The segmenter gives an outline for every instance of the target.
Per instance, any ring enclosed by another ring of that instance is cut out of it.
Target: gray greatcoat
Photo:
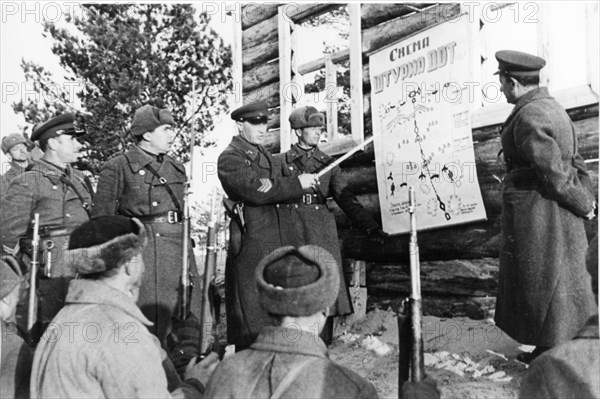
[[[109,214],[118,214],[142,219],[147,231],[148,243],[142,254],[146,268],[141,286],[138,304],[144,313],[155,325],[151,329],[162,342],[168,332],[172,316],[177,315],[177,306],[179,302],[182,256],[183,223],[179,222],[175,223],[146,221],[146,217],[162,215],[170,211],[176,211],[177,207],[165,187],[148,168],[148,164],[164,179],[171,189],[180,207],[183,206],[184,185],[187,180],[185,169],[181,163],[166,155],[161,163],[136,145],[132,149],[109,160],[103,165],[100,175],[92,215]],[[194,284],[190,309],[197,317],[200,313],[201,287],[193,254],[190,252],[190,264],[191,280]]]
[[[585,257],[588,244],[584,228],[583,217],[593,209],[594,198],[585,165],[577,152],[577,142],[574,127],[566,112],[548,93],[547,88],[539,88],[521,97],[502,128],[501,139],[508,172],[503,182],[502,193],[503,206],[501,219],[503,235],[500,253],[499,283],[495,317],[496,324],[516,341],[525,344],[543,346],[554,346],[571,339],[596,310],[589,275],[585,267]]]
[[[243,205],[243,213],[245,224],[243,229],[234,219],[230,224],[230,237],[225,274],[225,280],[228,342],[237,345],[248,345],[253,342],[263,326],[273,324],[274,320],[260,307],[254,273],[260,260],[274,250],[286,244],[284,239],[287,223],[281,219],[285,217],[281,207],[276,207],[277,203],[302,196],[303,190],[297,177],[282,177],[280,163],[261,146],[252,144],[236,135],[218,159],[218,176],[229,199]]]

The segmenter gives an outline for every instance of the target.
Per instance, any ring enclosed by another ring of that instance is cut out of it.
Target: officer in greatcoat
[[[10,167],[0,178],[0,198],[2,198],[7,191],[9,184],[13,178],[23,173],[29,162],[30,155],[29,152],[27,139],[21,133],[14,133],[7,136],[3,137],[0,146],[2,152],[10,157]],[[4,165],[2,165],[2,171],[4,171]]]
[[[0,226],[3,250],[6,254],[22,257],[24,267],[28,270],[31,257],[31,242],[34,214],[39,213],[40,252],[39,257],[41,267],[38,284],[37,319],[42,331],[64,304],[64,300],[70,279],[74,277],[70,269],[66,268],[64,253],[68,245],[69,234],[76,227],[89,219],[89,209],[92,203],[93,189],[89,180],[81,171],[75,169],[70,165],[81,156],[82,145],[77,139],[86,132],[76,129],[74,114],[65,113],[36,126],[33,131],[31,139],[38,142],[43,154],[42,158],[29,165],[26,171],[12,180],[2,202]],[[21,303],[17,313],[17,322],[20,327],[25,327],[26,309]]]
[[[327,198],[332,197],[353,223],[364,230],[368,236],[385,236],[379,225],[364,208],[349,189],[339,167],[335,167],[329,172],[320,177],[319,183],[314,190],[278,205],[286,215],[285,220],[289,221],[289,228],[285,230],[288,235],[285,242],[292,245],[304,245],[309,244],[321,246],[334,256],[343,277],[341,253],[334,214],[327,208]],[[281,162],[283,176],[291,177],[306,173],[317,173],[329,165],[334,159],[320,150],[318,146],[325,121],[324,115],[311,105],[295,108],[289,117],[289,122],[298,139],[297,143],[292,145],[291,149],[285,153],[276,155]],[[348,289],[342,277],[338,299],[329,311],[331,316],[346,315],[353,311]],[[330,331],[325,330],[325,338],[329,339]]]
[[[570,340],[597,310],[591,288],[590,277],[585,267],[585,258],[588,245],[583,220],[594,217],[595,201],[585,164],[577,151],[577,139],[574,126],[565,110],[549,95],[547,88],[539,86],[539,71],[546,64],[542,58],[521,52],[504,50],[496,53],[501,90],[509,103],[515,106],[501,129],[501,141],[508,174],[502,182],[502,210],[501,223],[503,236],[500,252],[499,283],[495,317],[496,324],[519,343],[537,346],[533,352],[520,354],[517,359],[527,363],[546,350]]]
[[[140,290],[140,297],[138,303],[145,316],[155,324],[151,329],[163,344],[165,338],[171,327],[171,317],[176,315],[180,298],[181,267],[183,256],[182,252],[184,191],[187,180],[186,172],[183,164],[167,154],[173,143],[177,133],[173,129],[175,123],[170,111],[149,105],[145,105],[135,111],[131,129],[131,133],[138,143],[131,149],[107,161],[101,169],[97,189],[97,194],[92,212],[93,216],[105,214],[112,215],[116,214],[137,218],[143,222],[148,233],[149,242],[143,252],[146,271]],[[191,280],[194,286],[190,303],[190,311],[199,316],[201,295],[196,291],[201,290],[194,255],[191,250],[189,254]]]
[[[231,117],[236,123],[239,135],[234,136],[230,144],[220,155],[218,161],[218,175],[224,190],[228,197],[225,202],[232,219],[230,226],[230,238],[225,275],[228,343],[235,344],[238,350],[251,344],[262,327],[273,323],[274,319],[258,306],[258,294],[253,280],[254,272],[261,258],[273,250],[283,245],[282,237],[285,233],[280,230],[288,224],[282,221],[282,209],[275,204],[299,197],[318,183],[314,175],[306,174],[285,177],[281,175],[280,163],[261,145],[267,137],[268,108],[266,103],[259,102],[245,105],[233,111]]]

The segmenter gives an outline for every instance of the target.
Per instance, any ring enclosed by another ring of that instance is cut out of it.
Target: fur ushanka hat
[[[66,254],[69,266],[77,273],[82,275],[99,273],[119,267],[135,256],[141,253],[147,242],[145,229],[142,223],[137,219],[119,215],[104,215],[92,219],[79,226],[71,233],[68,250]]]
[[[309,316],[332,306],[336,300],[340,287],[339,269],[337,263],[331,254],[321,247],[310,245],[299,247],[287,246],[275,250],[260,261],[255,274],[260,303],[264,310],[274,315],[287,316]]]

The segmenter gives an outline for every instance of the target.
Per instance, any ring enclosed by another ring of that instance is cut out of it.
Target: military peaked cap
[[[545,66],[546,62],[543,58],[530,54],[522,52],[510,50],[504,50],[496,52],[495,56],[499,64],[498,71],[494,74],[505,74],[516,77],[522,77],[539,76],[539,71]]]
[[[85,134],[85,131],[81,130],[76,130],[74,125],[75,119],[74,115],[71,113],[64,113],[34,127],[31,138],[33,142],[62,135],[66,135],[79,136]]]
[[[267,102],[261,101],[259,102],[251,103],[238,108],[231,113],[231,119],[242,122],[247,121],[253,123],[266,123],[268,120],[269,114]]]
[[[303,106],[305,107],[300,107],[293,110],[289,117],[289,121],[292,129],[299,129],[307,127],[317,127],[324,126],[325,122],[324,114],[318,112],[317,109],[311,106]]]
[[[325,309],[333,305],[337,298],[340,287],[339,267],[332,255],[321,247],[310,245],[300,247],[288,246],[279,248],[269,254],[260,261],[256,271],[255,277],[259,295],[259,301],[264,310],[272,314],[284,316],[309,316]]]
[[[3,136],[0,146],[2,151],[6,154],[15,146],[18,144],[27,144],[27,141],[23,135],[19,133],[14,133],[4,137]]]

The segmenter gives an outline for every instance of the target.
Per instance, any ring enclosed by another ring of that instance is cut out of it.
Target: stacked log
[[[494,304],[500,235],[500,215],[501,209],[500,182],[505,173],[502,158],[497,155],[501,147],[499,133],[501,126],[499,122],[489,126],[479,127],[473,131],[476,171],[488,220],[468,224],[420,232],[419,240],[425,313],[441,316],[465,315],[477,318],[487,317]],[[277,5],[249,3],[242,8],[242,17],[249,13],[253,18],[242,19],[243,75],[243,102],[266,100],[272,110],[272,117],[269,123],[271,136],[267,146],[272,152],[279,152],[279,77],[277,15]],[[384,238],[382,243],[368,238],[363,232],[352,226],[348,218],[334,202],[329,201],[328,206],[335,215],[344,258],[360,259],[367,261],[367,284],[371,304],[398,306],[401,298],[408,294],[408,238],[407,234]],[[459,4],[450,3],[436,4],[417,3],[405,4],[361,4],[361,26],[362,30],[364,113],[365,137],[371,134],[370,86],[368,54],[390,43],[437,24],[457,17],[461,9]],[[343,163],[342,172],[347,179],[350,190],[357,194],[357,198],[376,220],[381,220],[373,146],[369,145],[366,149]],[[598,160],[598,104],[569,110],[569,115],[575,123],[581,155],[588,160]],[[332,4],[302,4],[286,7],[284,13],[295,23],[338,5]],[[587,164],[598,192],[598,161]],[[585,225],[589,236],[597,233],[597,222],[590,222]]]

